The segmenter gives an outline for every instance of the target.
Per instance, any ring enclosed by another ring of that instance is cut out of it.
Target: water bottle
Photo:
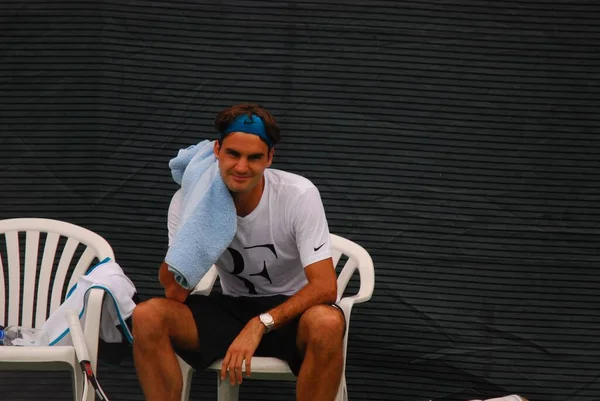
[[[49,344],[48,335],[41,329],[35,329],[12,325],[5,328],[0,327],[0,344],[6,346],[45,346]]]

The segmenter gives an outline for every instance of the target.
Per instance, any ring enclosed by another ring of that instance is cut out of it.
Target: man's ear
[[[218,159],[220,148],[219,142],[217,139],[214,144],[213,151],[216,158]]]
[[[268,161],[266,167],[270,167],[273,161],[274,153],[275,148],[271,148],[271,149],[268,153]]]

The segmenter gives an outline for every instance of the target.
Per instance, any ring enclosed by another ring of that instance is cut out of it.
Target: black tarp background
[[[113,245],[117,258],[144,298],[161,294],[155,275],[166,249],[166,211],[175,188],[167,164],[180,148],[214,136],[210,126],[217,110],[240,101],[258,101],[278,115],[284,137],[273,166],[304,175],[319,185],[332,231],[360,243],[372,254],[377,272],[374,299],[353,312],[347,367],[350,400],[463,400],[519,393],[534,401],[600,401],[599,171],[600,3],[592,1],[293,1],[0,1],[0,217],[52,217],[83,225],[103,235]],[[71,396],[68,374],[59,373],[1,373],[0,400],[66,400]],[[132,366],[129,361],[119,366],[100,365],[99,379],[112,400],[143,400]],[[294,395],[291,383],[244,382],[241,400],[292,400]],[[191,400],[216,399],[215,377],[196,374]]]

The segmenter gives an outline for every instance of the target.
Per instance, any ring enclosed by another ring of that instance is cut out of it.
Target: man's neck
[[[236,209],[237,216],[244,217],[248,215],[257,207],[260,202],[264,189],[265,184],[265,180],[264,175],[259,183],[253,189],[248,192],[244,193],[234,193],[233,197],[234,202]]]

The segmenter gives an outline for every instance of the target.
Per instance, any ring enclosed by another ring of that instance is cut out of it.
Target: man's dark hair
[[[253,114],[261,118],[264,124],[266,132],[271,141],[273,146],[279,143],[281,139],[279,126],[274,116],[259,104],[251,103],[241,103],[224,109],[217,114],[214,124],[215,129],[222,135],[229,125],[240,116],[245,114],[249,116]],[[220,145],[223,138],[218,140]]]

